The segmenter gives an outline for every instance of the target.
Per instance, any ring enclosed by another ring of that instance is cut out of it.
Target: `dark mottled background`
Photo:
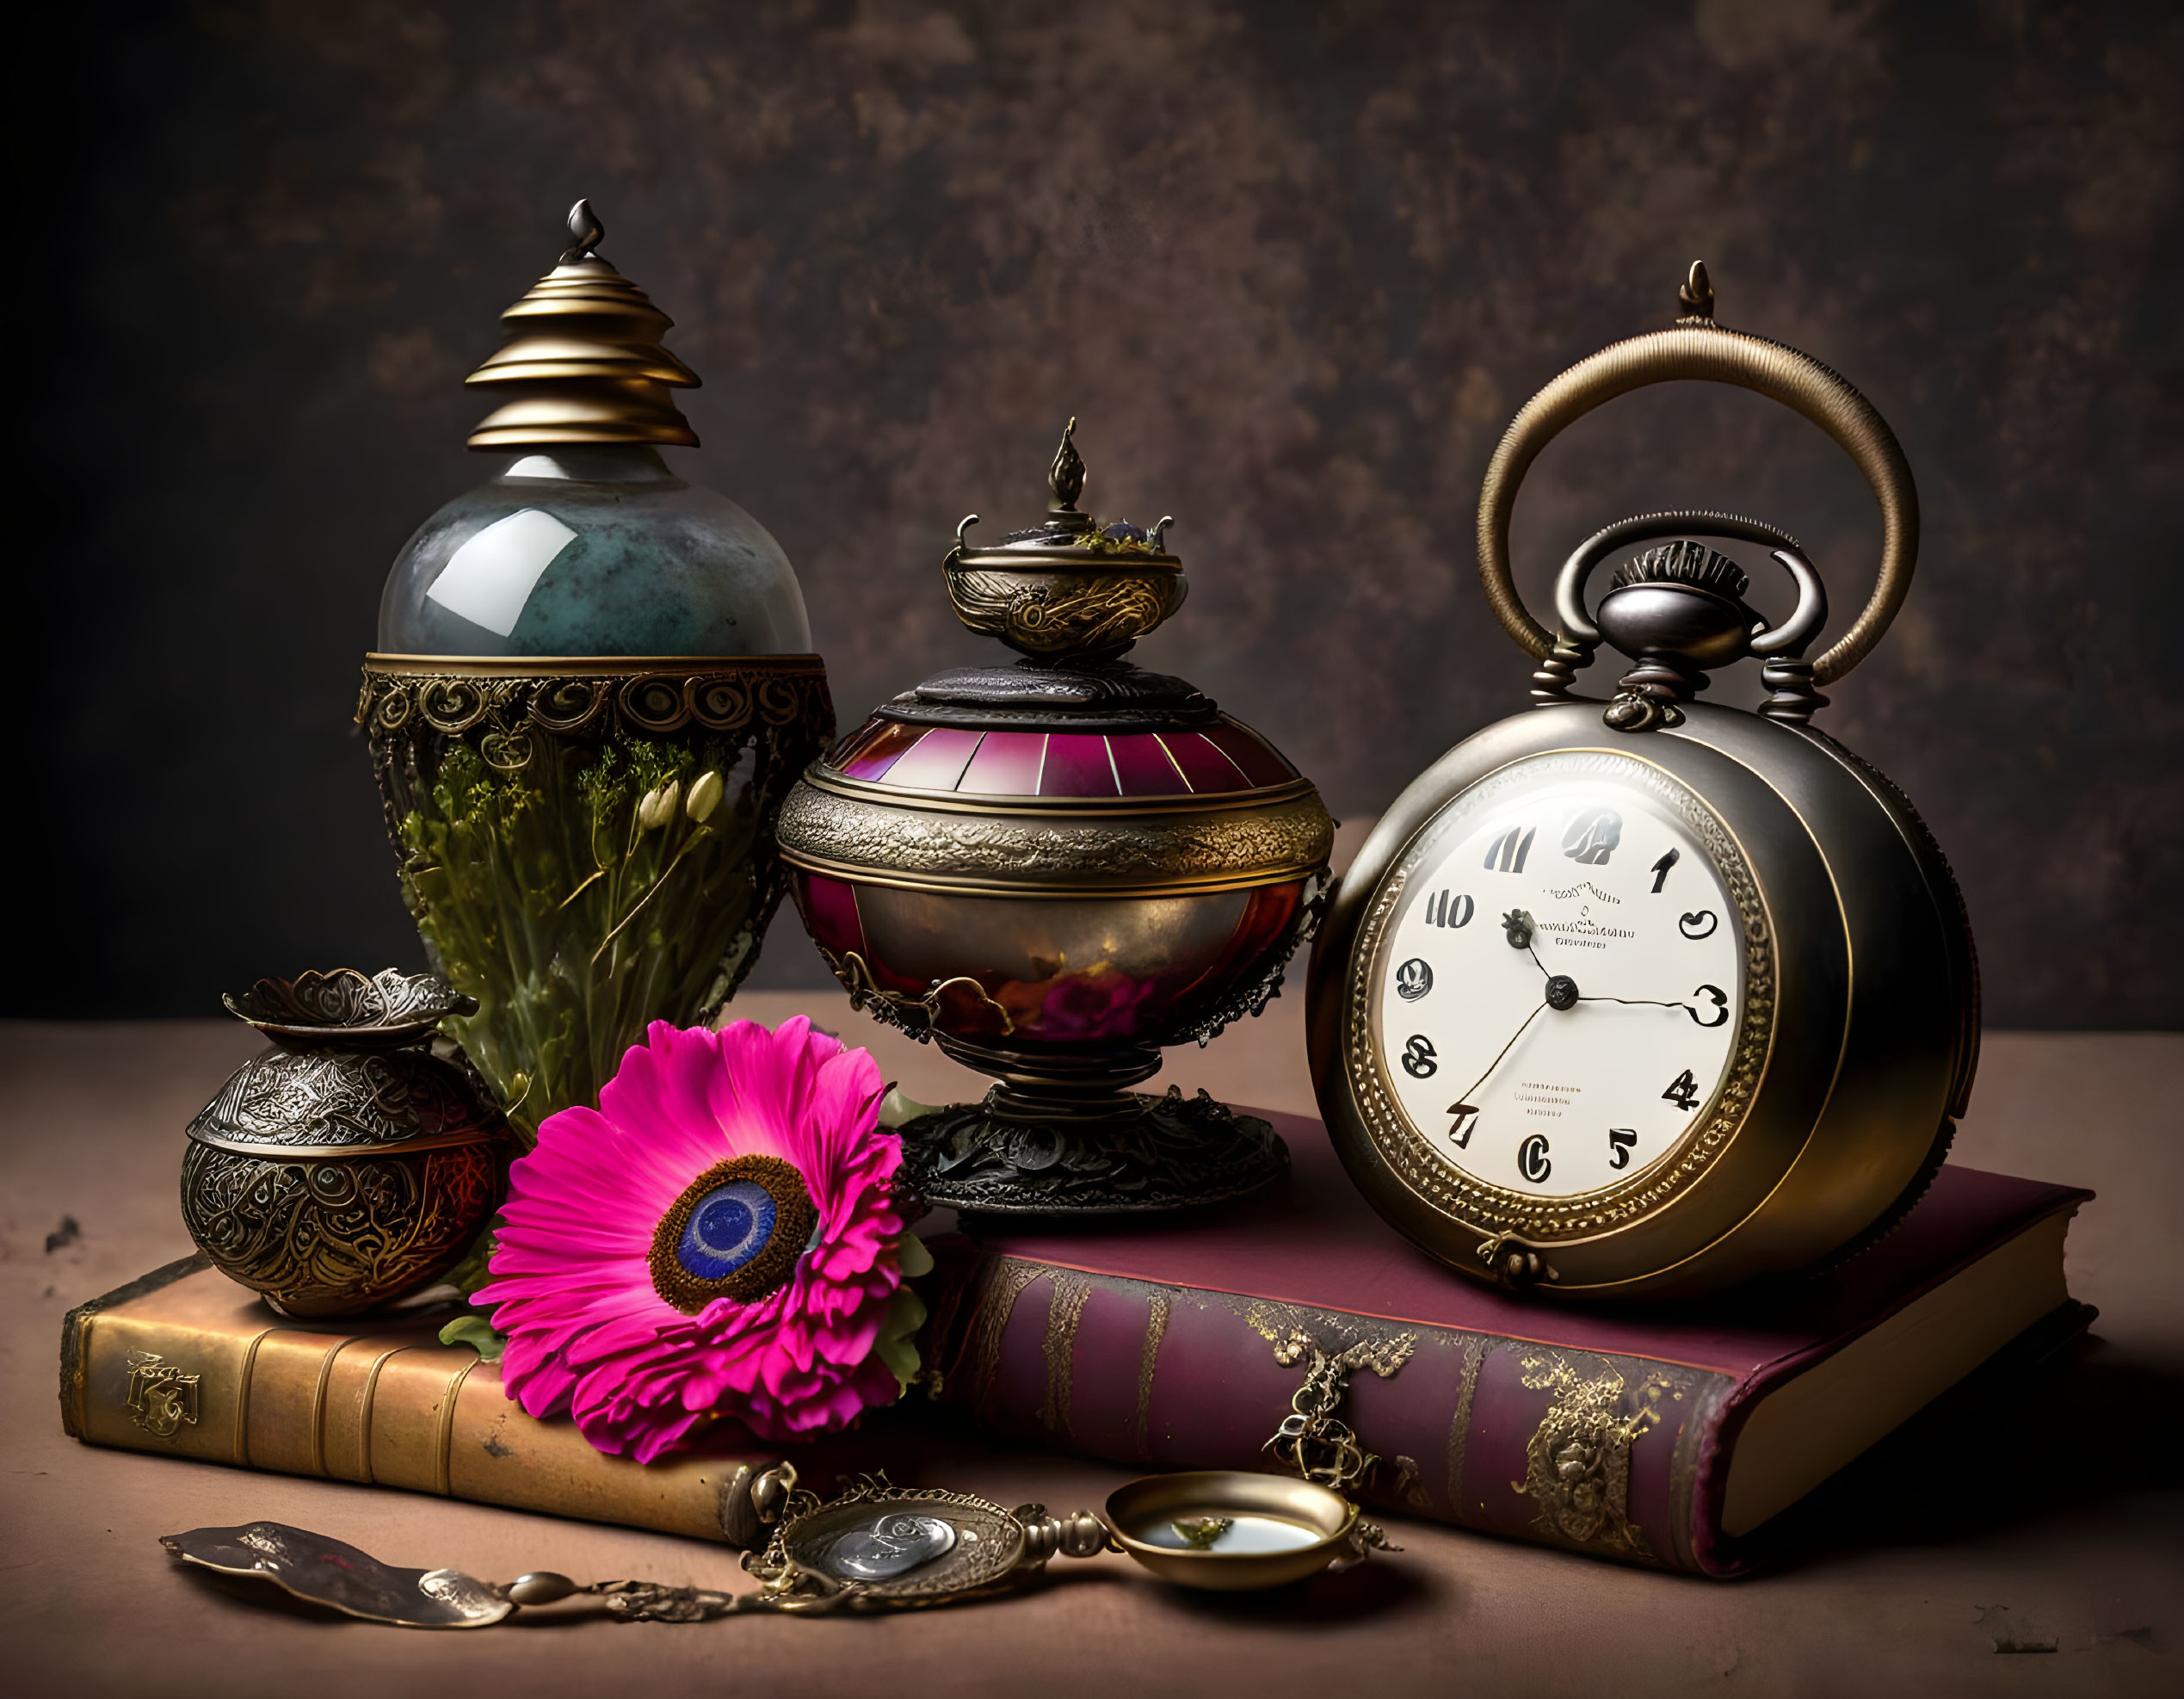
[[[682,462],[756,511],[798,563],[844,716],[980,648],[947,614],[935,567],[962,512],[1027,522],[1059,423],[1075,412],[1101,511],[1176,516],[1192,600],[1138,658],[1189,675],[1285,746],[1348,818],[1369,816],[1447,744],[1524,703],[1527,664],[1485,613],[1470,543],[1478,481],[1502,425],[1533,388],[1601,342],[1666,321],[1688,260],[1710,262],[1725,320],[1802,345],[1856,380],[1896,426],[1921,481],[1926,543],[1909,606],[1824,721],[1909,790],[1961,870],[2001,1024],[2184,1025],[2176,970],[2184,801],[2173,639],[2184,609],[2184,260],[2177,240],[2184,38],[2175,6],[1701,0],[1695,4],[458,4],[239,3],[54,9],[13,60],[17,94],[48,96],[46,120],[16,157],[13,357],[34,361],[8,603],[18,689],[6,1007],[13,1013],[211,1013],[218,989],[307,965],[414,959],[351,707],[384,570],[413,526],[489,468],[460,446],[480,406],[460,380],[497,342],[495,315],[552,261],[568,201],[589,195],[612,230],[605,251],[680,322],[670,343],[706,380],[686,405],[706,446]],[[1515,540],[1529,595],[1574,541],[1609,519],[1667,504],[1731,504],[1800,533],[1835,586],[1839,629],[1869,584],[1879,528],[1857,476],[1811,426],[1749,395],[1675,386],[1618,403],[1557,443],[1527,485]],[[792,919],[759,971],[774,984],[809,970]]]

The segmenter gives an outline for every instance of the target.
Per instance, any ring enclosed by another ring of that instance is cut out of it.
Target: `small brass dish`
[[[1330,1489],[1304,1480],[1241,1471],[1201,1471],[1144,1478],[1118,1489],[1107,1501],[1106,1518],[1119,1546],[1151,1574],[1177,1585],[1219,1591],[1262,1590],[1300,1580],[1341,1560],[1356,1561],[1357,1507]]]

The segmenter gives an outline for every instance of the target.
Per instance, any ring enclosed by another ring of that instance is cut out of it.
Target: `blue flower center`
[[[687,1314],[695,1314],[724,1298],[742,1305],[755,1302],[781,1288],[793,1276],[817,1226],[817,1211],[800,1172],[793,1165],[776,1156],[751,1154],[721,1162],[694,1177],[657,1223],[647,1259],[654,1288],[665,1301]]]
[[[697,1201],[676,1249],[676,1259],[685,1270],[700,1280],[718,1281],[748,1265],[764,1251],[772,1238],[777,1220],[777,1205],[768,1190],[754,1181],[740,1180],[718,1187]]]

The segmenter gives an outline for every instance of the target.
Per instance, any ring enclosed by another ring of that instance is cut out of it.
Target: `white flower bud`
[[[689,817],[694,823],[704,823],[718,806],[725,788],[719,771],[708,769],[697,779],[691,788],[686,806]]]

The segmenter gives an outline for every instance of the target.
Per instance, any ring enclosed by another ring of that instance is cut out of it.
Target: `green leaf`
[[[926,1307],[910,1286],[898,1287],[875,1341],[873,1352],[898,1379],[899,1392],[905,1392],[922,1374],[922,1365],[916,1335],[929,1316]]]
[[[506,1343],[506,1338],[481,1316],[466,1313],[447,1323],[438,1333],[441,1343],[450,1345],[469,1344],[475,1349],[483,1361],[490,1363],[500,1362]]]
[[[898,1246],[899,1270],[905,1279],[921,1277],[932,1272],[935,1264],[929,1249],[916,1233],[905,1233]]]
[[[924,1104],[909,1097],[898,1085],[891,1083],[878,1110],[878,1122],[881,1127],[891,1129],[899,1128],[909,1121],[935,1112],[935,1106]]]

